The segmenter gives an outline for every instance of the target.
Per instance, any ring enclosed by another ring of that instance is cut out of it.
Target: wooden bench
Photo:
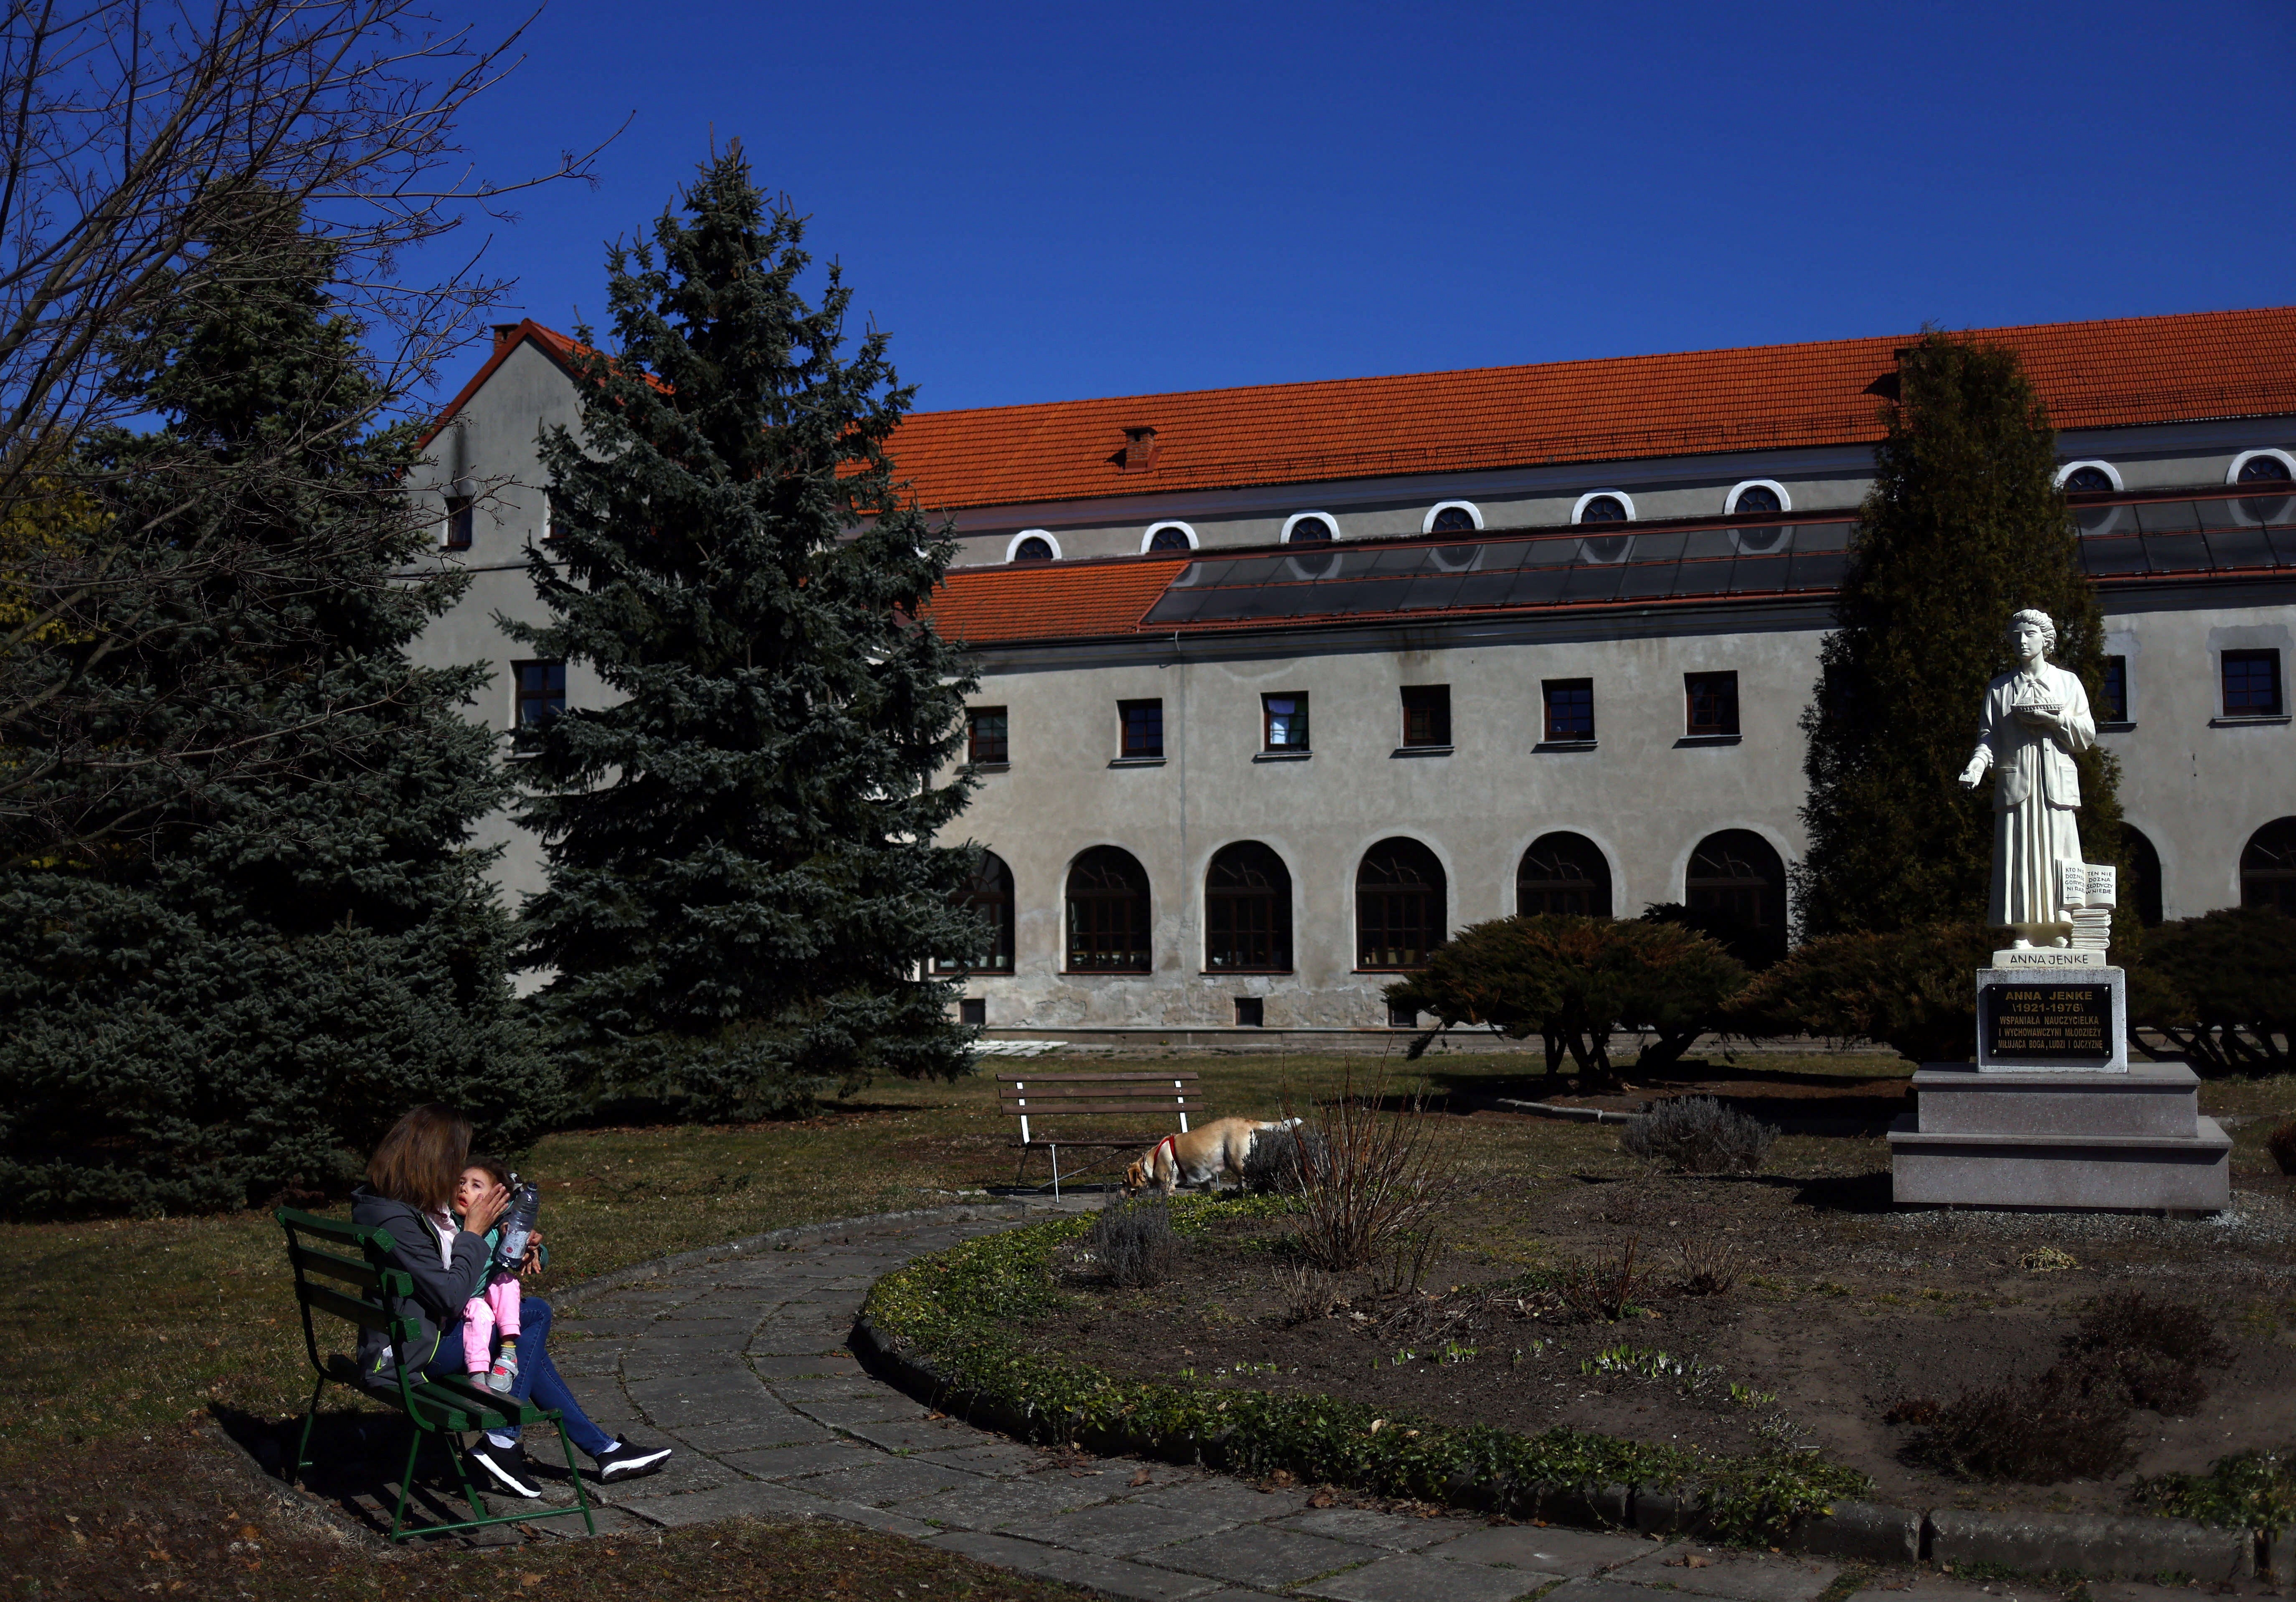
[[[322,1356],[312,1319],[315,1312],[339,1318],[361,1329],[381,1330],[398,1353],[406,1352],[417,1340],[418,1321],[397,1310],[413,1295],[412,1276],[388,1264],[396,1245],[388,1231],[281,1208],[274,1214],[285,1232],[310,1360],[317,1376],[296,1452],[285,1476],[291,1485],[311,1464],[308,1452],[320,1396],[331,1381],[396,1406],[414,1426],[389,1540],[579,1514],[592,1534],[596,1529],[561,1416],[460,1379],[409,1379],[403,1369],[389,1386],[365,1384],[355,1357],[338,1351]],[[460,1434],[542,1424],[556,1425],[576,1493],[576,1505],[488,1516],[464,1461]],[[442,1439],[474,1516],[468,1521],[404,1528],[417,1452],[426,1434]]]
[[[1057,1200],[1062,1181],[1090,1170],[1079,1166],[1062,1175],[1058,1161],[1059,1148],[1143,1149],[1170,1130],[1155,1126],[1146,1133],[1119,1138],[1073,1138],[1046,1134],[1035,1126],[1046,1119],[1125,1115],[1159,1124],[1176,1116],[1179,1132],[1187,1132],[1191,1114],[1201,1117],[1205,1110],[1193,1072],[1114,1072],[1058,1073],[999,1072],[1000,1110],[1020,1120],[1020,1162],[1013,1183],[1020,1184],[1029,1152],[1042,1148],[1049,1153],[1052,1169],[1051,1188]]]

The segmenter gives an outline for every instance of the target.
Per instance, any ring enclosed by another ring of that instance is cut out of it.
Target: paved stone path
[[[1026,1447],[933,1413],[864,1372],[845,1344],[860,1303],[873,1280],[910,1258],[1013,1225],[1024,1212],[1007,1206],[835,1225],[678,1261],[569,1297],[553,1344],[560,1367],[603,1427],[679,1448],[666,1473],[609,1491],[600,1514],[600,1532],[683,1525],[737,1516],[836,1518],[1122,1598],[1218,1602],[1281,1594],[1358,1602],[1506,1602],[1545,1591],[1552,1602],[1660,1602],[1659,1590],[1733,1602],[1812,1602],[1836,1584],[1838,1565],[1808,1558],[1740,1555],[1624,1535],[1403,1515],[1344,1504],[1315,1508],[1307,1490],[1263,1491],[1225,1475]],[[2014,1591],[1908,1574],[1870,1581],[1865,1602],[1950,1602]],[[558,1537],[580,1536],[578,1520],[535,1526]]]

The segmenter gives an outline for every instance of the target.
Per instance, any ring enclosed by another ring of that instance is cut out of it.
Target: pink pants
[[[492,1338],[497,1330],[504,1340],[514,1340],[520,1332],[521,1286],[517,1278],[505,1275],[493,1278],[481,1294],[470,1300],[465,1308],[461,1329],[466,1372],[476,1374],[488,1373],[492,1364]]]

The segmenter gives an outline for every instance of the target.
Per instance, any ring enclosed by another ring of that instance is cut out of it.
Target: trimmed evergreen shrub
[[[2151,983],[2131,986],[2132,1019],[2161,1031],[2200,1069],[2262,1074],[2290,1071],[2292,1037],[2296,1035],[2296,919],[2267,908],[2227,908],[2163,924],[2145,933],[2139,969]]]
[[[1977,1026],[1973,974],[1988,962],[1994,942],[1973,923],[1915,926],[1898,932],[1841,933],[1808,941],[1752,982],[1731,1008],[1731,1025],[1752,1035],[1805,1032],[1820,1038],[1867,1039],[1890,1046],[1915,1063],[1969,1061],[1975,1055]]]
[[[1750,1172],[1758,1168],[1778,1131],[1709,1096],[1668,1098],[1626,1125],[1620,1135],[1620,1149],[1640,1160],[1689,1173]]]
[[[2081,676],[2093,706],[2101,705],[2104,639],[2101,610],[2080,566],[2076,533],[2056,480],[2055,434],[2014,353],[1933,331],[1899,355],[1894,397],[1884,404],[1875,472],[1835,605],[1836,627],[1821,645],[1821,678],[1806,714],[1808,850],[1792,870],[1801,927],[1812,936],[1980,921],[1984,917],[1994,821],[1989,788],[1965,793],[1956,781],[1971,753],[1986,682],[2011,667],[2005,627],[2018,608],[2043,609],[2058,628],[2054,662]],[[2078,823],[2088,861],[2120,862],[2120,823],[2112,760],[2095,748],[2077,757],[2084,801]]]
[[[1610,1040],[1619,1026],[1652,1029],[1660,1038],[1642,1052],[1640,1062],[1651,1066],[1676,1060],[1700,1034],[1716,1026],[1745,982],[1745,968],[1710,939],[1677,923],[1540,915],[1498,919],[1471,926],[1431,955],[1427,967],[1383,991],[1390,1003],[1435,1015],[1439,1030],[1414,1040],[1412,1056],[1422,1053],[1436,1031],[1458,1027],[1482,1027],[1511,1039],[1541,1035],[1548,1073],[1559,1072],[1565,1052],[1582,1072],[1610,1075]]]

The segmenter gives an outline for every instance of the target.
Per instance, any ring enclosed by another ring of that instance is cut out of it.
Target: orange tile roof
[[[1911,334],[1852,340],[918,414],[905,420],[888,450],[926,507],[939,510],[1395,474],[1452,472],[1539,464],[1868,442],[1879,439],[1880,387]],[[1977,330],[1973,335],[2016,349],[2060,429],[2084,429],[2226,416],[2296,414],[2296,307]],[[1156,429],[1155,464],[1144,472],[1120,470],[1127,428]]]
[[[1025,564],[950,571],[931,605],[931,619],[935,629],[949,639],[976,645],[1033,638],[1071,638],[1089,636],[1129,634],[1188,560],[1131,558],[1114,563]]]

